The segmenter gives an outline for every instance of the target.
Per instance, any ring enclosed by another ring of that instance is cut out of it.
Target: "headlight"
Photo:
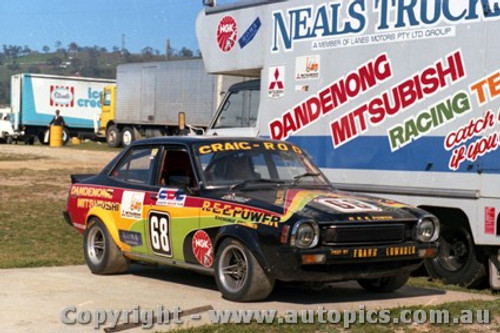
[[[425,242],[433,242],[437,240],[439,236],[439,222],[436,218],[432,217],[425,217],[420,219],[414,229],[414,239],[418,241]]]
[[[301,249],[307,249],[315,247],[318,243],[319,239],[319,228],[316,222],[312,221],[298,221],[294,226],[292,230],[290,243],[291,245]]]

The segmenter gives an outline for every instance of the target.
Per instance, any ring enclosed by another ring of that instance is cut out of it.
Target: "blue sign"
[[[251,42],[254,38],[258,32],[262,25],[260,18],[257,18],[251,25],[238,41],[241,49],[242,48],[243,48]]]

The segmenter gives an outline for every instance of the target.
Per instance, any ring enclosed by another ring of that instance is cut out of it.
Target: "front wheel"
[[[453,226],[443,225],[440,233],[439,244],[440,244],[438,253],[436,257],[425,261],[425,267],[431,278],[440,279],[446,284],[456,284],[471,288],[476,288],[485,285],[486,279],[486,270],[485,266],[482,262],[481,256],[474,244],[471,233],[465,227]]]
[[[366,290],[372,292],[378,292],[383,293],[388,292],[392,292],[399,289],[405,285],[409,279],[411,273],[403,272],[395,276],[383,277],[379,278],[367,279],[359,279],[358,284]]]
[[[92,273],[104,275],[105,274],[114,274],[126,272],[129,266],[129,260],[124,257],[114,242],[102,221],[96,218],[92,218],[88,223],[84,236],[83,247],[85,260]]]
[[[217,286],[224,298],[233,301],[255,301],[265,299],[272,292],[274,285],[274,280],[269,278],[265,273],[263,269],[252,253],[242,244],[234,239],[225,239],[219,247],[217,253],[215,260],[215,277]]]
[[[106,140],[109,147],[115,148],[120,146],[122,142],[122,139],[121,134],[117,126],[115,125],[111,125],[107,128],[106,135]]]

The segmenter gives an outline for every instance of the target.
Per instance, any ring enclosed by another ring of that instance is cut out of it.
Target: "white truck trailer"
[[[48,126],[54,115],[56,110],[59,110],[65,121],[64,142],[68,141],[70,136],[92,136],[96,134],[99,126],[99,120],[101,109],[101,93],[104,87],[114,82],[114,80],[99,79],[95,78],[73,77],[25,73],[11,76],[11,121],[16,132],[23,132],[27,142],[32,143],[36,137],[43,143],[47,143],[45,139]]]
[[[500,149],[500,49],[496,40],[500,26],[500,2],[492,0],[316,0],[310,1],[290,0],[258,1],[214,7],[214,1],[204,1],[211,6],[201,12],[197,21],[197,35],[207,71],[213,73],[251,76],[258,80],[232,88],[208,129],[207,134],[228,135],[256,135],[289,140],[305,148],[338,188],[381,195],[416,205],[438,216],[442,225],[439,255],[425,264],[429,273],[450,283],[472,286],[482,285],[488,275],[491,288],[500,289]]]
[[[202,59],[197,58],[161,62],[122,64],[117,67],[117,85],[106,87],[104,94],[104,101],[102,111],[102,132],[106,133],[107,142],[111,146],[128,145],[136,139],[148,137],[176,135],[180,133],[178,115],[184,113],[187,125],[193,128],[205,129],[210,122],[225,92],[230,85],[243,80],[243,78],[218,75],[210,75],[206,73]]]

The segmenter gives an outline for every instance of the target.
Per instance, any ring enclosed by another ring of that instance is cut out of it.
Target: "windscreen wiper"
[[[293,185],[297,185],[300,180],[307,177],[316,177],[320,176],[320,173],[317,173],[308,172],[304,173],[294,177],[294,181],[290,184],[293,186]]]
[[[238,189],[244,187],[249,184],[256,184],[260,183],[269,184],[282,184],[285,182],[284,181],[268,179],[248,179],[238,183],[234,184],[230,186],[230,190],[233,190]]]

